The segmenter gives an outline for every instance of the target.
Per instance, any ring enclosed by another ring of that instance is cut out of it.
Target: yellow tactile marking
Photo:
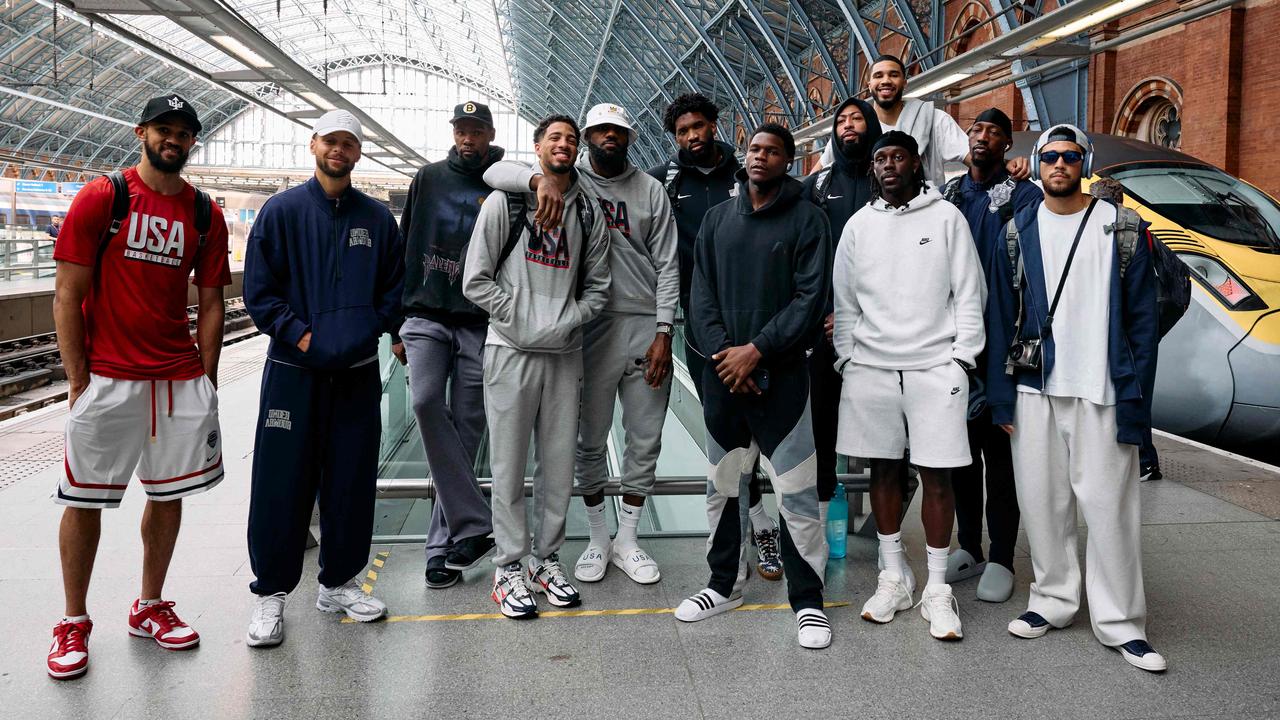
[[[367,573],[366,577],[367,581],[362,586],[362,591],[368,594],[372,594],[373,584],[378,579],[378,575],[377,571],[371,569]],[[383,551],[378,553],[372,563],[376,567],[380,568],[384,567],[386,561],[390,554],[390,551]]]
[[[674,612],[674,608],[631,608],[625,609],[572,610],[559,610],[539,611],[538,618],[559,618],[649,615],[670,614]],[[386,618],[386,622],[425,622],[485,620],[508,619],[500,613],[468,613],[466,614],[414,615],[391,616]],[[754,611],[769,611],[790,609],[789,604],[744,604],[731,612]],[[834,608],[850,606],[849,602],[840,601],[823,603],[825,608]],[[348,618],[342,618],[342,623],[355,623]]]

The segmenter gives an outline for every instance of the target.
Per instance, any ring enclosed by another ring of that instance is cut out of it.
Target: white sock
[[[880,555],[885,571],[905,581],[906,576],[904,568],[904,555],[901,540],[901,531],[888,535],[877,533]]]
[[[147,600],[139,599],[138,602],[138,607],[144,607],[161,602],[161,599],[157,598],[155,599],[145,599]]]
[[[89,620],[90,616],[87,614],[83,615],[73,616],[63,616],[63,622],[71,622],[76,623],[83,622]]]
[[[615,541],[619,546],[628,549],[638,547],[637,529],[644,506],[632,506],[624,502],[619,503],[618,520],[619,526]]]
[[[586,510],[590,534],[589,545],[605,548],[610,548],[610,538],[604,515],[606,503],[603,502],[595,506],[586,505]]]
[[[750,508],[749,513],[752,530],[756,533],[770,531],[775,528],[775,524],[771,517],[766,513],[763,500]]]
[[[927,553],[928,576],[927,585],[946,584],[947,559],[949,554],[949,548],[936,548],[926,545]]]

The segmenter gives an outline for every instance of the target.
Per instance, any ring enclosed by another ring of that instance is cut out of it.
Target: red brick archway
[[[1139,82],[1127,93],[1118,110],[1112,124],[1111,133],[1164,145],[1177,149],[1181,144],[1180,130],[1183,95],[1181,88],[1175,81],[1165,77],[1149,77]],[[1170,126],[1174,128],[1172,136],[1169,130]]]

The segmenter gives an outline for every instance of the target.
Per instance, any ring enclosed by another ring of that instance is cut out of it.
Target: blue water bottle
[[[829,503],[827,521],[825,530],[829,548],[829,559],[840,559],[846,556],[849,505],[843,483],[838,483],[835,489],[835,495]]]

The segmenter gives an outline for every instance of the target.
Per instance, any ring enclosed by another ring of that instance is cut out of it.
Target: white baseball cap
[[[360,123],[352,113],[339,109],[327,112],[317,119],[313,127],[313,133],[317,136],[323,136],[336,131],[344,131],[353,135],[359,143],[363,144],[363,133]]]
[[[593,127],[601,125],[609,124],[624,128],[629,131],[630,143],[634,144],[637,139],[637,133],[624,109],[616,104],[602,103],[594,106],[588,111],[583,129],[584,134]]]

